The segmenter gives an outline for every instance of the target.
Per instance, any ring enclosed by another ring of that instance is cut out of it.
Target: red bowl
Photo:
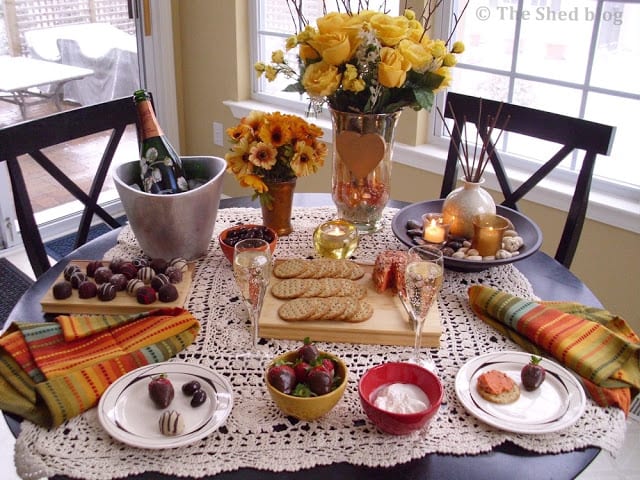
[[[262,225],[252,224],[243,224],[227,228],[220,233],[218,237],[219,245],[229,262],[233,263],[234,246],[226,243],[226,239],[230,232],[233,231],[255,228],[265,229],[269,231],[273,239],[270,243],[270,248],[272,255],[275,250],[278,236],[274,229]]]
[[[418,365],[409,363],[392,362],[379,365],[368,370],[360,379],[358,389],[361,405],[368,418],[381,430],[390,434],[401,435],[410,433],[426,426],[439,410],[443,396],[443,387],[437,376],[428,370]],[[393,383],[403,383],[416,385],[423,390],[430,402],[430,406],[426,409],[419,412],[406,414],[395,413],[375,407],[373,395],[382,387]]]

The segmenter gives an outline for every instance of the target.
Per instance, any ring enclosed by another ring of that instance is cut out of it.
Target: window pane
[[[605,2],[599,32],[592,73],[592,84],[599,87],[619,90],[640,95],[640,31],[640,4],[613,2]]]
[[[452,82],[450,90],[459,93],[481,97],[494,100],[503,101],[508,98],[508,88],[509,84],[508,77],[470,70],[461,69],[456,67],[452,69]]]
[[[515,19],[511,19],[508,15],[503,16],[496,7],[486,7],[486,1],[472,0],[461,18],[456,31],[456,39],[465,42],[465,52],[458,58],[461,63],[508,71],[511,67],[511,61],[514,41]],[[466,2],[460,0],[458,7],[458,15]]]
[[[561,2],[542,2],[530,0],[524,2],[519,49],[517,63],[517,72],[583,84],[585,78],[590,42],[594,23],[588,12],[595,12],[597,2],[581,0],[566,0]],[[573,41],[580,38],[583,41]],[[545,3],[544,7],[539,5]]]
[[[638,134],[635,120],[640,109],[640,101],[598,94],[589,94],[585,118],[601,123],[617,127],[611,155],[607,157],[600,157],[596,163],[595,172],[598,176],[609,178],[621,182],[634,185],[640,185],[640,165],[635,154],[638,142],[637,138]]]
[[[574,117],[579,117],[582,92],[577,89],[569,88],[537,82],[530,81],[516,80],[514,84],[514,88],[513,103],[529,107]]]

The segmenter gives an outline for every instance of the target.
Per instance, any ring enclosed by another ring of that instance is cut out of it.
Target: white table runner
[[[508,441],[534,452],[545,453],[565,452],[588,446],[596,446],[614,453],[621,447],[625,433],[625,417],[619,409],[602,409],[588,399],[586,413],[575,425],[561,432],[541,435],[512,434],[489,427],[468,414],[455,396],[454,381],[458,369],[468,360],[480,354],[502,350],[518,350],[517,346],[474,317],[468,305],[467,287],[479,282],[525,298],[535,298],[531,285],[515,267],[507,265],[476,273],[447,272],[439,301],[443,330],[441,349],[432,351],[445,389],[446,400],[428,429],[406,436],[396,437],[379,432],[367,419],[360,406],[357,391],[357,381],[368,368],[408,352],[406,347],[336,344],[320,344],[321,349],[332,352],[344,359],[349,369],[349,381],[344,397],[330,413],[315,423],[292,422],[273,405],[263,382],[263,365],[248,365],[234,360],[237,349],[250,345],[250,335],[245,312],[234,285],[231,266],[217,245],[217,234],[224,228],[239,223],[262,223],[259,209],[220,209],[209,253],[197,266],[191,295],[186,306],[202,323],[201,333],[192,346],[176,359],[206,366],[226,376],[233,386],[235,404],[226,424],[215,433],[189,446],[161,451],[131,448],[112,439],[100,426],[95,408],[50,431],[25,421],[16,444],[15,460],[18,473],[24,478],[32,479],[62,474],[89,479],[102,479],[153,471],[198,477],[248,467],[276,471],[291,471],[338,462],[372,466],[390,466],[424,456],[429,453],[478,454]],[[314,227],[335,215],[335,207],[293,209],[293,234],[279,239],[275,257],[310,256],[314,254],[311,238]],[[390,223],[396,210],[385,210],[386,228],[381,232],[363,237],[355,256],[360,260],[373,261],[380,250],[406,248],[391,234]],[[129,228],[125,226],[116,247],[107,252],[106,258],[136,256],[140,251]],[[266,343],[274,355],[298,347],[300,342],[273,340]]]

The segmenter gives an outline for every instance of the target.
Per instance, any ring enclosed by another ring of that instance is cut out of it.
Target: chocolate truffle
[[[95,271],[99,268],[104,266],[103,262],[101,261],[95,260],[97,261],[92,261],[87,264],[86,269],[86,273],[88,277],[94,277]]]
[[[124,275],[129,280],[136,277],[138,270],[139,269],[135,267],[132,262],[125,262],[120,266],[120,270],[119,273]]]
[[[81,268],[77,265],[73,264],[69,264],[64,268],[63,275],[65,280],[70,281],[71,277],[73,273],[81,271]]]
[[[159,289],[158,294],[158,299],[163,302],[172,302],[178,299],[178,293],[177,289],[174,284],[169,283],[164,285]]]
[[[158,274],[153,277],[151,281],[151,287],[155,289],[157,291],[164,285],[170,283],[169,278],[164,274]]]
[[[121,265],[126,262],[123,259],[119,258],[115,258],[110,261],[109,266],[109,267],[113,273],[120,273],[120,269]]]
[[[138,289],[144,286],[144,282],[143,281],[136,278],[135,278],[128,281],[126,290],[128,295],[135,297]]]
[[[145,257],[140,256],[132,259],[131,263],[138,269],[149,266],[149,259]]]
[[[184,258],[180,257],[177,257],[170,260],[169,265],[171,267],[175,267],[179,269],[182,273],[185,273],[188,269],[188,263]]]
[[[52,291],[55,299],[60,300],[65,299],[71,296],[72,292],[72,284],[68,281],[64,280],[56,283],[53,287]]]
[[[79,284],[78,288],[78,292],[79,298],[84,299],[92,298],[96,296],[98,288],[96,284],[89,280],[87,280]]]
[[[165,274],[169,279],[170,283],[176,284],[181,282],[183,277],[183,272],[178,267],[174,266],[170,266],[166,268]]]
[[[98,289],[98,299],[102,301],[108,301],[112,300],[116,297],[117,291],[116,287],[110,283],[102,283]]]
[[[69,280],[71,282],[72,288],[78,288],[78,286],[88,278],[86,274],[79,270],[79,271],[74,272],[71,276]]]
[[[136,297],[137,301],[141,304],[150,304],[156,302],[156,292],[152,287],[148,286],[144,286],[137,289]]]
[[[94,274],[94,278],[96,282],[96,283],[101,284],[109,281],[113,273],[111,269],[103,266],[95,270]]]
[[[137,277],[138,279],[142,280],[145,284],[149,284],[151,281],[155,274],[154,270],[150,267],[143,267],[138,270]]]
[[[158,274],[164,273],[169,263],[165,260],[160,258],[155,258],[150,261],[149,266]]]
[[[128,281],[127,277],[124,274],[120,273],[114,273],[109,280],[109,284],[110,283],[116,287],[117,291],[121,291],[126,289],[126,288]]]

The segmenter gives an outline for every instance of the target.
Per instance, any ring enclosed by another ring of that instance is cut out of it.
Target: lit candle
[[[444,243],[447,239],[449,229],[449,225],[444,223],[442,215],[435,213],[427,213],[422,216],[423,222],[423,239],[430,243]]]
[[[326,222],[317,227],[313,236],[314,247],[320,256],[339,259],[348,258],[355,250],[358,244],[358,235],[356,227],[350,222],[339,219]]]
[[[478,250],[480,256],[493,256],[501,248],[503,236],[509,225],[508,220],[501,216],[493,214],[482,214],[474,216],[473,220],[474,232],[471,248]]]

